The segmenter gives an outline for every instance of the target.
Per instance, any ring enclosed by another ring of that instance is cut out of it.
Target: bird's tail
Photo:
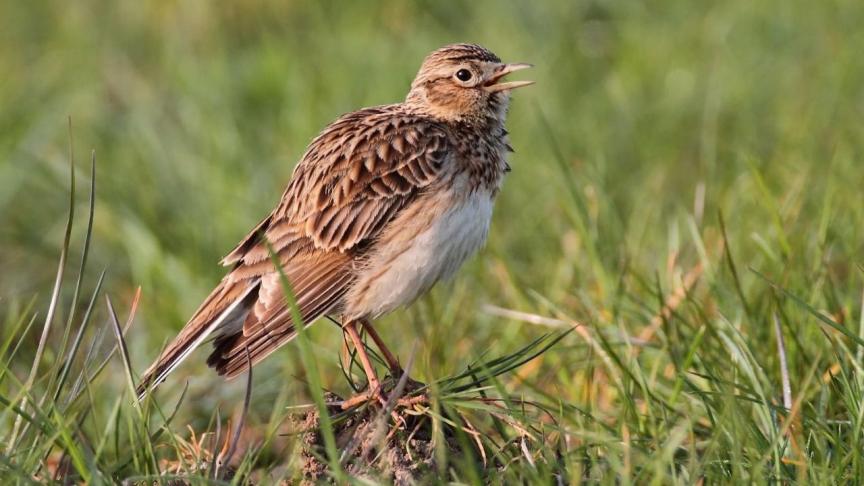
[[[227,330],[242,324],[254,301],[255,291],[258,287],[258,282],[231,283],[224,281],[209,296],[179,334],[164,350],[159,357],[145,372],[136,390],[138,401],[142,400],[172,372],[191,353],[214,333],[221,334]]]

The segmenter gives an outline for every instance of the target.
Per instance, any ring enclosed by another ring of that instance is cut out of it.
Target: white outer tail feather
[[[138,395],[137,400],[141,401],[153,390],[166,379],[168,375],[174,371],[180,364],[216,330],[222,326],[227,318],[242,304],[251,291],[258,288],[258,285],[250,285],[248,289],[240,296],[214,320],[208,325],[206,329],[177,356],[165,369],[152,379],[145,389]]]

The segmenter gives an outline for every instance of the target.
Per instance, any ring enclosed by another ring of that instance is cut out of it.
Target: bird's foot
[[[341,404],[341,408],[345,410],[359,406],[367,403],[378,402],[382,407],[386,407],[388,403],[389,397],[388,393],[392,393],[398,382],[404,373],[404,370],[398,369],[390,370],[390,376],[382,382],[376,380],[364,391],[345,400]],[[397,407],[411,407],[417,404],[424,404],[429,403],[427,392],[422,392],[412,395],[415,392],[421,391],[428,386],[407,376],[405,385],[400,395],[396,400],[394,405]],[[385,394],[385,389],[390,391]]]
[[[395,407],[411,408],[415,405],[429,404],[428,393],[424,391],[427,387],[426,384],[406,376],[406,382],[399,397],[395,400]],[[394,382],[398,382],[405,371],[401,370],[391,370],[391,376]]]
[[[373,388],[370,388],[359,394],[353,396],[342,402],[341,406],[342,410],[347,410],[366,403],[373,402],[378,402],[382,407],[386,405],[387,399],[382,392],[382,388],[380,385]]]
[[[410,408],[416,405],[423,405],[429,403],[428,395],[425,393],[420,393],[422,394],[411,396],[403,397],[397,400],[397,406],[406,408]]]
[[[372,390],[368,389],[343,401],[340,406],[342,410],[347,410],[364,404],[377,402],[382,407],[387,407],[389,399],[383,392],[382,386]],[[402,396],[395,401],[395,406],[409,408],[419,404],[429,404],[428,394],[424,392],[416,395],[406,396]],[[426,386],[424,384],[411,380],[410,384],[406,387],[406,391],[415,390]]]

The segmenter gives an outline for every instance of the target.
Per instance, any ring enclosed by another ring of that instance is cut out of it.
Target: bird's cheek
[[[444,90],[433,88],[427,91],[427,101],[432,105],[436,106],[441,107],[445,106],[453,101],[452,96]]]

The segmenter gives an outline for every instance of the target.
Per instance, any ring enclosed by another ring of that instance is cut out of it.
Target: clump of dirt
[[[428,415],[418,413],[407,407],[399,406],[389,415],[383,414],[381,406],[366,405],[355,411],[345,412],[338,406],[329,407],[329,415],[335,419],[334,432],[338,451],[344,455],[342,462],[344,470],[351,475],[386,481],[398,485],[413,484],[436,471],[435,446],[432,430],[432,421]],[[302,437],[302,465],[305,484],[314,484],[327,478],[328,467],[324,442],[319,430],[319,415],[317,410],[310,410],[295,422],[298,429],[304,431]],[[459,455],[461,451],[453,431],[446,427],[442,430],[448,455]],[[340,397],[328,393],[325,398],[329,404],[343,401]]]

